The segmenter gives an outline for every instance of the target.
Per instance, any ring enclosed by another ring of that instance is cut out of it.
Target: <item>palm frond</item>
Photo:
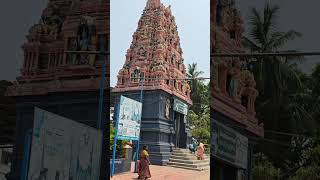
[[[276,28],[276,16],[280,9],[281,8],[277,5],[270,5],[268,2],[265,6],[264,11],[264,20],[263,24],[264,34],[267,36],[273,28]]]
[[[243,37],[242,42],[242,44],[245,48],[250,49],[251,52],[257,52],[261,50],[261,49],[262,48],[257,45],[252,41],[248,38],[247,37]]]
[[[290,31],[283,33],[285,32],[277,32],[272,36],[275,38],[273,42],[272,43],[272,47],[275,49],[282,47],[287,41],[292,40],[298,37],[301,37],[302,35],[301,33],[293,30],[288,30]]]
[[[251,26],[250,34],[251,38],[255,40],[256,42],[261,44],[265,44],[266,41],[263,30],[263,21],[261,15],[256,8],[252,8],[251,11],[251,16],[249,18],[249,22]]]

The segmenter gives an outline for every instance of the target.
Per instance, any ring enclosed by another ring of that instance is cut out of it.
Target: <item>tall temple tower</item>
[[[6,95],[16,98],[17,104],[17,110],[16,143],[14,147],[13,157],[12,174],[12,179],[18,179],[21,169],[25,137],[28,130],[33,128],[33,119],[34,107],[39,107],[46,110],[93,127],[97,127],[99,90],[101,78],[101,70],[105,60],[107,61],[107,71],[105,76],[109,78],[109,0],[49,0],[47,6],[43,11],[42,15],[38,22],[31,27],[27,36],[27,41],[23,44],[22,48],[24,52],[23,67],[21,67],[21,74],[15,83],[7,89]],[[67,53],[67,51],[100,51],[107,52],[107,55]],[[108,163],[107,158],[107,152],[103,152],[103,156],[101,166],[102,172],[106,172]],[[109,136],[109,132],[104,131],[104,136],[106,141]],[[108,107],[108,99],[105,98],[106,110]],[[104,82],[107,88],[110,82]],[[101,178],[109,176],[101,174]]]
[[[117,84],[113,92],[119,92],[131,90],[138,90],[140,80],[144,79],[144,90],[153,90],[160,89],[175,95],[191,104],[190,95],[190,88],[188,83],[184,80],[186,77],[186,66],[183,64],[184,60],[182,56],[183,52],[180,46],[180,41],[174,17],[171,12],[170,7],[166,7],[160,3],[160,0],[149,0],[139,21],[137,30],[133,35],[133,39],[130,47],[127,51],[125,63],[122,69],[119,71]]]
[[[153,164],[166,164],[171,153],[173,147],[186,148],[187,140],[190,135],[185,120],[188,108],[192,103],[190,96],[190,88],[186,78],[186,68],[184,64],[184,60],[182,56],[183,52],[180,46],[180,39],[178,33],[177,26],[175,22],[175,18],[172,14],[170,7],[166,7],[158,0],[148,0],[142,15],[138,23],[137,29],[134,33],[132,43],[127,51],[123,68],[119,71],[117,84],[113,91],[117,96],[124,95],[139,100],[140,98],[140,91],[143,90],[143,102],[141,134],[141,144],[148,144],[151,154],[151,160]]]

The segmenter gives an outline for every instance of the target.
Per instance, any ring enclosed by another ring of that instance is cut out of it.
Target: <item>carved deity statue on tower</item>
[[[234,98],[235,100],[239,100],[238,94],[238,90],[239,86],[241,73],[240,68],[240,61],[237,59],[232,61],[232,66],[229,72],[229,73],[231,77],[229,87],[229,92],[230,96]]]

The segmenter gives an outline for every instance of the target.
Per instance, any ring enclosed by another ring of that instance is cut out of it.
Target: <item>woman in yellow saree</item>
[[[149,155],[147,146],[143,146],[143,149],[140,155],[140,163],[138,175],[138,179],[146,179],[151,177],[151,175],[149,167],[150,163],[149,159]]]

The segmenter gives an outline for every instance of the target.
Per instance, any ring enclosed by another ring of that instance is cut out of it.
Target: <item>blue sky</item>
[[[184,53],[183,56],[185,60],[185,65],[195,62],[198,64],[198,68],[204,72],[203,77],[210,77],[210,4],[209,0],[194,1],[192,0],[161,0],[165,6],[171,5],[172,12],[175,17],[178,28],[181,44]],[[111,0],[110,31],[110,84],[112,87],[116,85],[118,71],[122,68],[125,60],[125,54],[131,43],[132,39],[132,35],[136,30],[138,21],[146,4],[147,0]]]

